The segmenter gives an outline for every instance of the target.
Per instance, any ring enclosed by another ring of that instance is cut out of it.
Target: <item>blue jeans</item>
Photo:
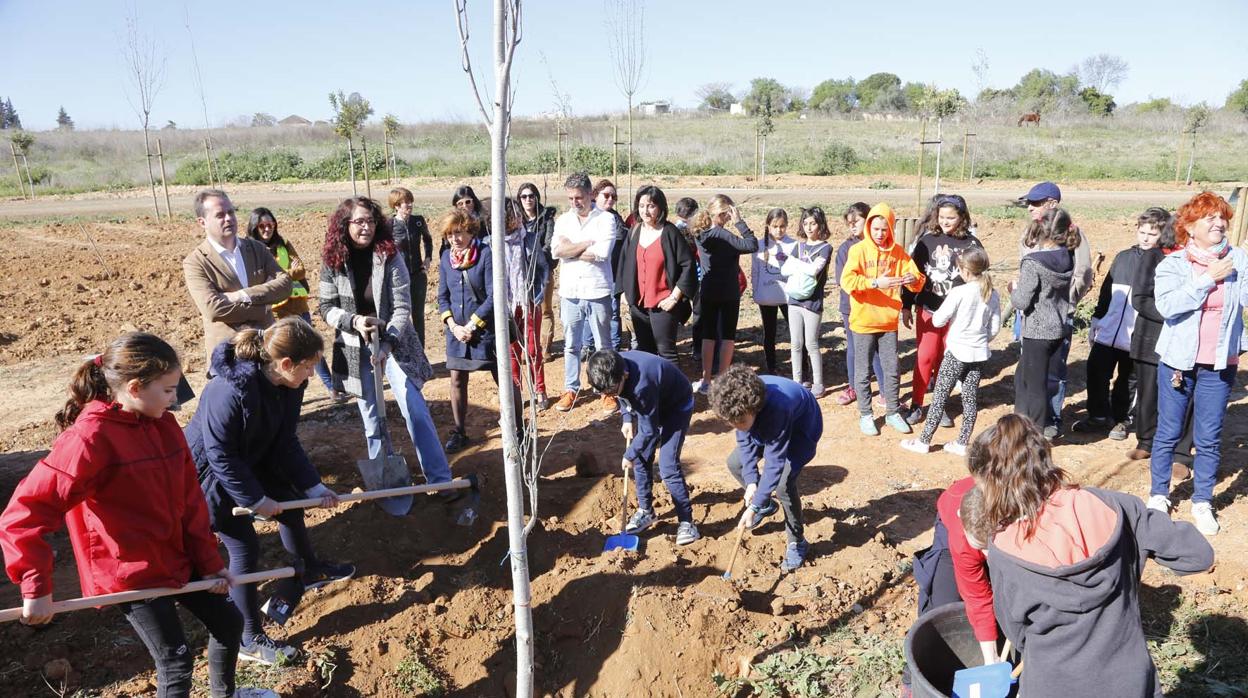
[[[856,384],[855,375],[855,347],[854,336],[857,334],[850,329],[847,322],[844,326],[846,337],[846,367],[848,383],[848,388],[854,389]],[[883,373],[878,352],[874,358],[873,364],[874,374],[878,383]]]
[[[622,295],[611,296],[610,308],[611,314],[609,326],[609,333],[612,346],[606,347],[596,340],[592,333],[592,328],[587,325],[582,331],[581,336],[582,342],[581,346],[587,346],[597,350],[606,349],[615,350],[621,346],[621,315],[620,311],[622,299]]]
[[[426,482],[432,484],[448,482],[452,479],[449,464],[441,445],[427,405],[422,394],[403,372],[393,355],[387,357],[384,370],[385,379],[389,382],[417,453]],[[381,425],[377,408],[377,400],[385,396],[376,396],[370,350],[361,346],[361,369],[362,395],[358,403],[365,430],[365,437],[370,459],[378,456],[382,449]]]
[[[322,356],[315,369],[316,374],[323,384],[327,391],[333,392],[335,388],[333,379],[324,357]],[[299,316],[311,326],[312,321],[310,312],[305,312]]]
[[[1183,432],[1188,403],[1193,401],[1192,422],[1195,457],[1193,462],[1194,482],[1193,503],[1211,502],[1218,467],[1220,463],[1220,438],[1227,405],[1236,370],[1234,365],[1217,372],[1208,365],[1196,365],[1194,369],[1182,372],[1181,387],[1175,388],[1172,383],[1174,368],[1160,362],[1157,373],[1158,421],[1150,462],[1151,480],[1150,495],[1169,495],[1174,448]]]
[[[677,518],[681,522],[693,522],[689,491],[680,464],[680,456],[685,436],[688,432],[692,410],[692,403],[689,409],[667,422],[654,425],[659,444],[657,455],[659,475],[670,493]],[[649,511],[653,511],[652,498],[652,464],[636,459],[633,464],[639,508]]]
[[[580,390],[580,352],[587,329],[591,332],[597,347],[607,348],[610,316],[610,302],[614,299],[613,295],[595,299],[576,299],[562,298],[560,310],[564,331],[565,390],[575,392]]]
[[[1073,331],[1073,322],[1068,319],[1062,343],[1047,376],[1047,387],[1050,397],[1047,425],[1055,427],[1060,431],[1062,423],[1061,418],[1061,413],[1067,386],[1068,365],[1067,363],[1072,341]]]

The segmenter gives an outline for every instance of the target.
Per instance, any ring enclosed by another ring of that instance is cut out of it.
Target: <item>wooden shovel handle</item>
[[[444,491],[472,487],[471,479],[461,478],[444,483],[417,485],[369,491],[360,491],[339,495],[339,501],[344,502],[363,501],[398,496]],[[321,505],[322,497],[277,502],[281,511],[317,507]],[[232,513],[236,516],[253,515],[253,511],[244,507],[234,507]]]
[[[737,558],[746,529],[744,526],[737,525],[737,533],[726,571],[727,578],[731,578],[731,574],[734,567],[736,558]]]
[[[100,607],[147,600],[162,597],[209,590],[218,583],[218,579],[205,579],[191,582],[179,588],[159,588],[127,591],[54,602],[53,608],[56,614],[96,607]],[[293,577],[296,573],[294,567],[284,567],[271,570],[234,576],[235,584],[248,584],[275,579]],[[0,623],[21,619],[22,607],[0,610]]]

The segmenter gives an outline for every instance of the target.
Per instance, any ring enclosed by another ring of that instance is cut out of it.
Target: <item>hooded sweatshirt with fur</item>
[[[1162,694],[1140,621],[1139,579],[1149,557],[1180,574],[1203,572],[1214,563],[1214,550],[1191,523],[1171,521],[1166,514],[1148,509],[1138,497],[1096,488],[1061,489],[1049,498],[1037,518],[1034,535],[1026,539],[1021,521],[996,534],[987,552],[997,621],[1021,653],[1025,667],[1020,680],[1020,694],[1035,698],[1095,695],[1105,698],[1160,698]]]
[[[909,273],[916,279],[904,288],[916,293],[924,287],[925,277],[894,237],[895,214],[887,204],[881,203],[873,206],[867,217],[863,239],[851,247],[840,280],[840,286],[850,294],[850,329],[856,333],[881,333],[897,331],[900,312],[902,308],[902,287],[875,288],[875,280],[880,277],[899,277]],[[887,223],[887,232],[883,243],[877,243],[870,232],[874,218],[883,218]]]

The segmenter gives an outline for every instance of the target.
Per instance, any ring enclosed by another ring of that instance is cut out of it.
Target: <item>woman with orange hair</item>
[[[1157,342],[1158,425],[1151,455],[1151,486],[1148,507],[1168,514],[1172,508],[1169,496],[1174,447],[1181,435],[1189,403],[1193,403],[1193,431],[1195,448],[1192,516],[1202,534],[1212,536],[1220,530],[1210,502],[1219,464],[1221,430],[1238,362],[1243,325],[1242,310],[1248,299],[1248,253],[1232,246],[1225,235],[1233,212],[1228,203],[1215,193],[1201,192],[1179,208],[1175,220],[1176,249],[1158,264],[1155,279],[1155,306],[1165,321]]]

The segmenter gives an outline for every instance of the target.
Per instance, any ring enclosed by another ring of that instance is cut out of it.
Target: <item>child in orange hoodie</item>
[[[911,433],[910,426],[899,413],[898,398],[899,378],[897,344],[897,329],[902,306],[901,287],[917,292],[923,287],[925,277],[894,238],[895,214],[887,204],[881,203],[871,208],[866,220],[867,235],[850,249],[840,281],[841,287],[849,293],[851,302],[850,327],[854,334],[855,348],[855,386],[860,414],[860,428],[865,435],[879,435],[872,412],[869,385],[869,368],[876,354],[880,357],[883,375],[879,376],[880,389],[886,404],[886,423],[900,433]]]

